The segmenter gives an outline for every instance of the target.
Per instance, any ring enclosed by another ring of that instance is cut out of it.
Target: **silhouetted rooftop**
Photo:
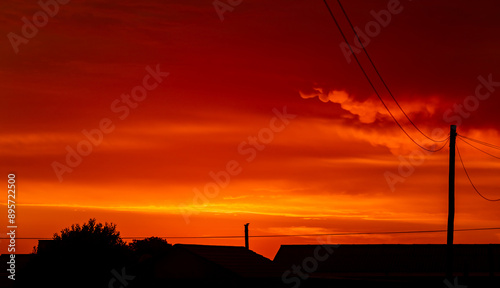
[[[242,246],[221,246],[199,245],[176,244],[173,248],[183,249],[202,258],[218,265],[244,278],[254,278],[273,277],[280,276],[279,272],[275,267],[273,261]]]
[[[340,245],[333,249],[333,253],[323,261],[318,261],[318,268],[314,271],[315,277],[322,277],[326,275],[363,275],[384,276],[388,275],[399,276],[439,276],[444,275],[446,259],[446,245],[442,244],[383,244],[379,245],[373,244],[368,245],[356,244]],[[467,273],[471,276],[487,276],[493,273],[500,276],[500,244],[454,244],[454,272],[459,273]],[[318,245],[282,245],[273,261],[283,269],[289,269],[293,265],[300,265],[308,257],[314,257]],[[323,257],[327,253],[323,251],[319,254]]]

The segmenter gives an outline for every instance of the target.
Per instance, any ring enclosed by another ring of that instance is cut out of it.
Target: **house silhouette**
[[[223,246],[199,245],[175,244],[167,255],[157,260],[154,266],[154,276],[157,280],[157,284],[177,284],[180,286],[186,285],[194,288],[198,284],[204,286],[210,284],[211,287],[275,287],[280,284],[280,271],[271,260],[244,247],[240,246]]]
[[[366,245],[352,244],[350,245],[340,245],[334,249],[332,254],[317,261],[317,266],[313,267],[307,262],[312,262],[311,258],[316,254],[318,245],[282,245],[274,258],[273,262],[284,271],[294,266],[302,267],[308,279],[304,280],[296,273],[288,273],[285,282],[298,282],[293,277],[298,277],[302,287],[320,287],[325,284],[352,287],[367,285],[366,287],[406,287],[444,287],[446,256],[446,244],[372,244]],[[462,282],[479,285],[490,285],[494,283],[500,283],[500,244],[454,244],[454,275]],[[498,286],[477,286],[481,287],[500,287]],[[453,283],[451,287],[455,287]]]

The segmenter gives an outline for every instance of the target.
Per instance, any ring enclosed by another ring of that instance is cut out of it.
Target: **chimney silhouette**
[[[248,228],[249,223],[245,223],[247,224],[244,224],[245,228],[245,245],[246,249],[249,249],[249,243]]]

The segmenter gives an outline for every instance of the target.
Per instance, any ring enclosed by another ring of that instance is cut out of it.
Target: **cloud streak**
[[[382,118],[387,112],[384,113],[382,105],[378,102],[370,98],[364,101],[357,101],[344,90],[334,90],[326,91],[322,88],[313,88],[313,93],[307,93],[300,91],[300,96],[304,99],[316,98],[325,103],[330,102],[339,104],[342,109],[348,112],[352,115],[359,117],[359,121],[362,123],[369,124],[374,122],[378,119]]]

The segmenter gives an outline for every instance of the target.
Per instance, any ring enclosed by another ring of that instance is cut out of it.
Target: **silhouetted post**
[[[446,265],[446,277],[450,280],[448,281],[453,281],[453,247],[454,225],[455,203],[455,159],[456,131],[456,125],[450,125],[450,144],[449,167],[449,197],[448,220],[447,232]]]
[[[248,250],[249,248],[249,242],[248,227],[249,223],[245,223],[247,224],[244,224],[245,228],[245,246]]]

